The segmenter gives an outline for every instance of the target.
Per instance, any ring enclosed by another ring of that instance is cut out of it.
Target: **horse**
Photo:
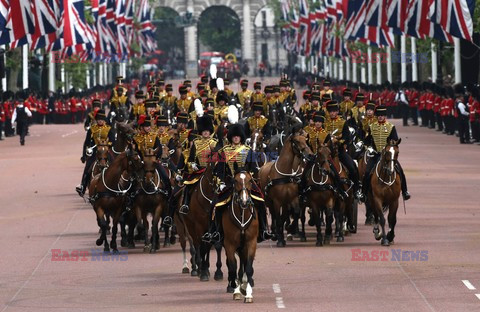
[[[314,220],[317,232],[316,242],[316,246],[323,246],[324,243],[328,244],[329,240],[327,235],[332,233],[331,222],[326,223],[327,228],[324,242],[321,229],[321,213],[325,212],[328,221],[333,214],[333,211],[335,207],[334,177],[331,171],[329,162],[331,158],[331,149],[328,143],[319,143],[318,146],[315,161],[309,172],[306,172],[307,178],[307,188],[305,191],[308,204],[312,211],[311,216]]]
[[[246,142],[250,147],[254,153],[255,157],[255,171],[254,178],[258,178],[258,170],[267,162],[268,158],[264,151],[264,145],[263,140],[264,136],[261,130],[262,129],[256,129],[253,133],[252,131],[251,137],[246,140]]]
[[[226,209],[228,212],[223,213],[221,222],[224,230],[224,247],[226,252],[228,272],[228,281],[227,292],[233,292],[233,300],[240,300],[242,297],[242,290],[245,294],[244,303],[253,303],[252,287],[254,287],[253,272],[254,274],[253,263],[257,246],[257,241],[259,226],[257,217],[258,213],[255,208],[252,200],[251,193],[252,186],[254,182],[253,177],[247,172],[239,169],[235,162],[234,188],[231,202]],[[240,262],[237,275],[237,265],[236,254],[238,254]]]
[[[115,158],[126,150],[128,145],[128,142],[132,140],[133,136],[136,132],[133,127],[133,122],[128,124],[121,123],[117,123],[116,126],[118,131],[116,133],[116,138],[115,142],[111,148],[111,154],[112,158]]]
[[[372,171],[370,186],[369,196],[371,200],[375,222],[373,231],[376,240],[381,240],[381,245],[388,246],[393,243],[395,235],[394,230],[396,223],[396,214],[398,209],[399,197],[401,193],[401,178],[395,169],[395,163],[398,159],[400,139],[398,141],[390,140],[381,152],[380,158]],[[389,231],[386,235],[385,228],[385,219],[384,214],[388,209],[388,215]],[[382,227],[382,233],[380,234],[378,223]]]
[[[275,225],[275,233],[278,240],[277,247],[284,247],[286,244],[283,231],[284,224],[289,215],[289,209],[295,205],[298,205],[298,186],[297,181],[300,174],[301,164],[305,159],[314,157],[307,143],[306,137],[300,134],[299,130],[295,131],[286,139],[285,144],[277,160],[269,162],[262,167],[259,172],[259,184],[265,195],[266,205],[269,209],[272,216],[272,229]]]
[[[98,144],[96,146],[96,160],[92,166],[91,171],[91,178],[93,179],[97,174],[101,173],[103,169],[108,167],[110,162],[109,151],[110,153],[110,145],[108,141],[109,140],[100,140]]]
[[[181,214],[182,221],[188,234],[192,239],[195,253],[192,257],[193,261],[191,275],[195,276],[199,275],[201,281],[208,281],[210,276],[209,269],[210,264],[209,260],[211,244],[202,241],[202,236],[208,230],[209,220],[211,213],[213,199],[215,195],[214,190],[215,185],[213,172],[214,162],[209,161],[200,179],[191,191],[192,192],[189,205],[190,209],[187,215]],[[215,281],[223,279],[223,273],[221,269],[222,264],[221,259],[221,245],[216,243],[215,247],[217,254],[216,271],[214,277]],[[180,197],[178,203],[181,204],[184,200]],[[198,265],[200,265],[200,274],[198,274]],[[183,192],[187,189],[184,187]]]
[[[132,185],[137,172],[141,167],[141,160],[139,155],[132,148],[128,148],[125,152],[119,155],[108,168],[104,168],[101,173],[94,178],[89,186],[89,200],[92,205],[97,217],[97,222],[101,229],[101,236],[96,242],[97,247],[104,243],[104,251],[109,252],[111,247],[114,253],[118,252],[116,240],[117,231],[117,227],[125,202],[125,195]],[[106,235],[108,225],[108,221],[111,216],[112,220],[112,236],[110,246],[109,246]],[[124,171],[126,176],[124,178]]]
[[[142,175],[133,206],[137,220],[137,225],[139,233],[144,233],[144,252],[154,253],[160,248],[159,239],[159,223],[162,213],[167,206],[167,192],[163,190],[164,186],[161,182],[159,173],[156,167],[157,158],[156,157],[159,147],[155,149],[147,149],[142,158],[143,162]],[[147,217],[148,213],[152,214],[152,234],[151,245],[148,239],[148,222]]]

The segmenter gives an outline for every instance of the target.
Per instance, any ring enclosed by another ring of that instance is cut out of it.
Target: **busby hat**
[[[309,90],[305,90],[303,93],[303,99],[305,100],[309,99],[310,95],[311,95],[311,91]]]
[[[212,78],[209,82],[210,89],[213,90],[215,88],[217,88],[217,80],[215,77],[213,80]]]
[[[325,93],[324,95],[323,93],[322,100],[323,101],[327,101],[332,100],[332,97],[330,93]]]
[[[173,87],[172,84],[167,84],[166,87],[166,91],[169,92],[173,91]]]
[[[94,114],[95,120],[106,120],[106,114],[104,109],[101,109],[97,110]]]
[[[124,77],[122,76],[117,76],[116,79],[118,84],[121,84],[122,82],[123,79],[124,81]]]
[[[343,91],[343,95],[344,97],[347,96],[352,96],[352,93],[350,89],[349,88],[345,88]]]
[[[156,86],[164,86],[165,85],[165,81],[162,79],[158,79],[156,84],[158,85]]]
[[[279,93],[280,91],[280,86],[278,85],[274,85],[273,88],[273,92],[275,93]]]
[[[316,112],[315,110],[309,110],[306,115],[307,115],[307,120],[313,119],[314,116]]]
[[[187,124],[188,123],[189,115],[186,113],[179,112],[177,115],[177,119],[176,117],[177,123],[183,123]]]
[[[386,116],[387,114],[387,110],[386,106],[381,105],[376,108],[375,115],[378,116]]]
[[[138,90],[137,92],[136,90],[135,97],[137,99],[141,99],[145,98],[145,96],[142,90]]]
[[[224,83],[224,85],[229,85],[230,84],[230,80],[228,78],[224,78],[226,79],[223,79]]]
[[[253,111],[262,111],[263,113],[263,106],[262,102],[254,102],[252,107]]]
[[[211,135],[214,131],[214,128],[212,120],[208,115],[204,115],[204,116],[198,118],[197,121],[197,127],[198,131],[200,134],[204,131],[210,131]]]
[[[208,82],[208,76],[206,75],[202,75],[200,78],[202,83],[207,84]]]
[[[148,116],[143,114],[139,116],[138,121],[138,126],[143,127],[147,127],[151,126],[151,118]]]
[[[323,114],[317,112],[313,114],[313,121],[316,122],[320,122],[324,123],[325,122],[325,118]]]
[[[238,124],[235,124],[229,125],[228,130],[227,138],[229,142],[232,142],[232,138],[235,136],[239,136],[242,144],[244,143],[246,138],[244,128],[242,125],[237,123]]]
[[[315,91],[316,92],[312,92],[310,96],[310,100],[312,101],[317,100],[315,101],[319,101],[321,100],[320,95],[320,93]]]
[[[257,90],[261,90],[262,86],[261,82],[255,82],[254,85],[254,89]]]
[[[285,80],[281,80],[280,83],[280,87],[288,87],[289,85],[287,81]]]
[[[156,120],[156,122],[157,126],[161,126],[168,127],[169,123],[168,122],[168,118],[165,116],[158,116]]]
[[[188,90],[187,92],[187,87],[184,85],[180,85],[179,88],[179,93],[182,94],[187,94]]]
[[[339,111],[339,106],[338,102],[334,100],[331,100],[327,102],[326,107],[327,105],[327,109],[330,113],[330,111]]]
[[[249,82],[248,80],[244,79],[240,81],[240,85],[243,87],[247,87]]]
[[[197,90],[201,91],[205,89],[205,84],[201,82],[199,82],[196,87],[197,89]]]
[[[213,107],[215,103],[214,104],[214,99],[212,98],[207,98],[205,102],[205,107],[211,106]]]
[[[218,92],[216,97],[216,101],[218,104],[221,100],[222,101],[228,102],[229,98],[228,99],[228,94],[224,91],[222,90]]]
[[[361,101],[363,102],[365,98],[364,94],[362,93],[357,93],[356,98],[355,96],[355,101]]]

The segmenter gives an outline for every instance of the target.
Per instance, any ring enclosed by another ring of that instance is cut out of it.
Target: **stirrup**
[[[211,243],[212,239],[212,235],[208,232],[204,234],[203,234],[201,238],[202,241],[206,243]]]
[[[179,213],[186,215],[188,214],[189,210],[189,206],[187,204],[183,204],[179,209]]]
[[[264,230],[261,234],[261,235],[264,241],[265,240],[269,240],[273,238],[273,235],[269,232],[266,230]]]
[[[80,197],[83,197],[85,193],[85,191],[83,187],[83,185],[78,185],[76,188],[76,192],[78,193]]]
[[[365,197],[364,196],[364,195],[361,190],[357,190],[354,195],[355,195],[355,198],[362,202],[364,202]]]
[[[405,201],[410,199],[411,197],[410,193],[408,191],[404,191],[406,192],[402,193],[403,200]]]
[[[220,242],[221,240],[221,236],[219,232],[217,231],[215,232],[214,233],[210,235],[210,243],[215,244]]]
[[[171,227],[173,225],[173,221],[171,217],[170,216],[166,216],[163,220],[163,225],[169,227]]]

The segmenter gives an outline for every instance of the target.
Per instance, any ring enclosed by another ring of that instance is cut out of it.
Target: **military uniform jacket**
[[[160,146],[160,142],[156,133],[152,131],[144,134],[140,133],[139,133],[134,136],[135,143],[136,143],[139,150],[142,154],[143,155],[145,155],[145,151],[148,149],[155,149]],[[157,154],[157,158],[161,158],[162,154],[162,150],[163,149],[159,148]]]
[[[375,116],[371,117],[367,117],[362,120],[361,128],[362,132],[362,136],[363,138],[368,134],[370,125],[377,121],[377,117]]]
[[[82,157],[86,158],[86,149],[94,146],[98,144],[102,140],[106,140],[113,144],[115,140],[114,134],[110,126],[106,124],[103,126],[99,126],[95,123],[87,132],[86,137],[84,142],[83,147]]]
[[[176,103],[179,111],[182,112],[188,113],[193,110],[191,108],[193,101],[194,100],[186,98],[188,99],[178,99]]]
[[[355,121],[358,126],[362,125],[364,118],[365,120],[366,112],[366,107],[364,106],[360,107],[356,106],[351,109],[352,115],[352,116],[355,120]]]
[[[339,117],[338,117],[334,119],[328,119],[325,123],[325,128],[327,132],[333,135],[338,138],[339,138],[340,143],[348,142],[350,138],[350,134],[349,131],[348,126],[343,118]],[[332,133],[335,132],[335,134]]]
[[[158,138],[161,144],[167,146],[169,151],[175,149],[175,146],[173,138],[169,135],[169,133],[165,131],[166,132],[160,133],[158,133]]]
[[[224,106],[218,106],[214,108],[214,121],[216,125],[217,125],[221,124],[222,120],[222,119],[226,119],[228,118],[227,113],[228,115],[228,106],[226,105]]]
[[[355,103],[353,101],[349,100],[347,101],[342,101],[340,104],[340,113],[345,116],[348,112],[352,110],[352,108],[354,108]]]
[[[252,133],[258,130],[262,131],[263,137],[264,135],[264,140],[268,140],[271,136],[269,122],[267,118],[262,115],[259,117],[252,116],[247,119],[248,125],[248,129],[245,129],[245,133],[247,137],[250,137]]]
[[[130,119],[132,120],[135,118],[139,119],[138,118],[138,116],[141,115],[146,114],[146,110],[144,104],[145,103],[137,103],[132,106],[132,107],[130,115]]]
[[[210,160],[209,156],[210,152],[217,144],[217,140],[210,138],[205,139],[203,138],[198,138],[193,141],[192,147],[191,147],[188,160],[189,170],[191,170],[191,164],[195,162],[199,165],[200,168],[205,168]]]
[[[261,93],[253,92],[251,98],[251,103],[256,102],[260,102],[264,103],[263,102],[265,98],[265,94],[260,92]]]
[[[323,144],[325,140],[325,138],[330,134],[326,130],[322,128],[318,129],[317,128],[308,126],[309,130],[307,131],[308,135],[308,142],[314,153],[316,153],[319,147],[319,144]]]
[[[236,145],[230,144],[223,147],[219,152],[219,156],[218,163],[215,169],[216,174],[223,182],[225,179],[226,170],[228,170],[229,176],[233,177],[235,171],[234,168],[234,164],[237,163],[238,167],[250,172],[254,169],[253,162],[253,153],[251,149],[246,145],[242,144]]]
[[[372,146],[377,152],[381,152],[386,145],[388,141],[392,140],[398,140],[398,137],[395,126],[387,121],[380,123],[376,121],[369,126],[369,130],[368,135],[365,140],[365,144],[368,146]]]
[[[245,107],[245,100],[246,98],[250,98],[251,100],[253,93],[253,91],[247,89],[246,91],[241,91],[236,94],[236,100],[244,109],[248,109],[248,107]]]

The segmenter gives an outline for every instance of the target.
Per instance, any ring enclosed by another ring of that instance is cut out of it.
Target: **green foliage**
[[[20,70],[22,63],[22,55],[21,48],[14,48],[16,49],[8,50],[6,53],[6,68],[8,68],[14,71]]]
[[[72,63],[74,62],[70,63],[64,63],[65,73],[70,77],[71,81],[71,83],[75,89],[85,89],[86,87],[86,69],[87,69],[89,65],[85,63],[78,62]]]
[[[212,7],[203,12],[199,19],[198,28],[199,38],[201,42],[215,51],[220,51],[226,53],[233,52],[235,48],[241,48],[241,39],[240,21],[237,15],[230,9],[226,7]]]
[[[479,31],[480,33],[480,1],[476,1],[475,4],[473,22],[473,31],[478,33]]]
[[[157,30],[156,35],[156,39],[158,48],[164,51],[168,54],[172,50],[178,48],[183,50],[184,44],[184,28],[176,28],[174,21],[178,14],[175,10],[165,7],[158,7],[155,11],[155,18]]]

